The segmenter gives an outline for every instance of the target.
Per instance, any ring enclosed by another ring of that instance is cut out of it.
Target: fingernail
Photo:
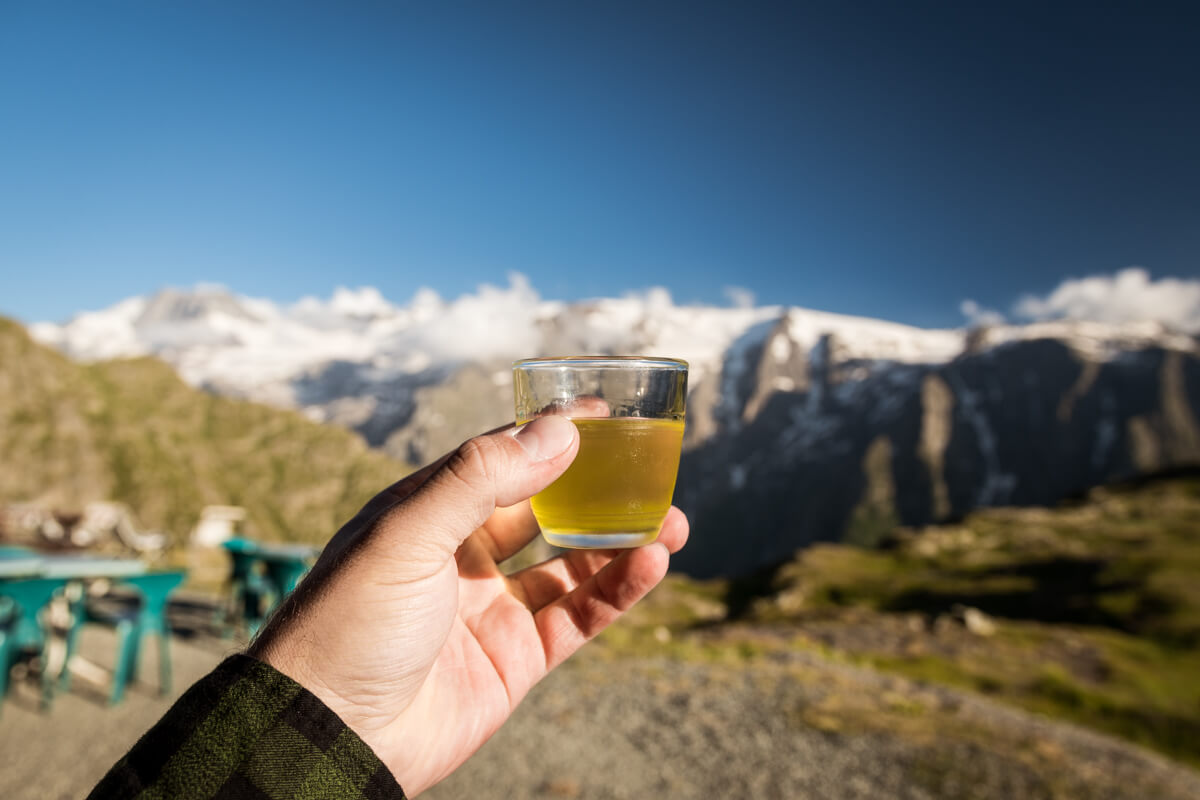
[[[539,462],[558,456],[570,446],[575,435],[575,427],[567,418],[560,416],[545,416],[530,422],[516,429],[514,438],[529,455],[532,461]]]

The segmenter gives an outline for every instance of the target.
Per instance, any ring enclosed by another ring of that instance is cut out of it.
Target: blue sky
[[[0,311],[28,320],[58,319],[166,285],[218,282],[244,293],[287,301],[344,286],[373,285],[400,302],[424,285],[451,297],[520,270],[544,296],[571,300],[663,284],[679,302],[722,302],[726,285],[746,286],[763,303],[786,303],[929,325],[959,324],[961,299],[1007,309],[1025,291],[1044,293],[1066,278],[1143,265],[1154,278],[1200,276],[1200,13],[1175,4],[1106,4],[840,3],[79,2],[0,2]]]

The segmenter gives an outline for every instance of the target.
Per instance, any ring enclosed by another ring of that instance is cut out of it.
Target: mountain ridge
[[[664,289],[573,304],[544,300],[517,274],[506,288],[486,287],[451,301],[421,290],[406,307],[393,305],[372,289],[340,290],[328,301],[307,299],[286,308],[212,287],[127,300],[103,312],[84,313],[65,326],[34,325],[36,337],[80,358],[119,350],[156,353],[195,386],[302,411],[309,418],[358,430],[371,444],[409,463],[426,463],[473,434],[512,420],[511,361],[517,357],[587,353],[670,355],[691,362],[688,425],[676,499],[692,517],[695,540],[677,564],[696,575],[753,570],[812,542],[848,539],[869,545],[890,524],[925,524],[993,504],[1051,504],[1069,492],[1163,468],[1200,462],[1200,348],[1195,337],[1154,322],[1103,323],[1069,320],[938,330],[783,306],[727,308],[676,305]]]
[[[180,544],[206,504],[233,504],[247,507],[249,534],[271,540],[323,542],[375,492],[407,473],[407,466],[371,449],[353,432],[311,422],[298,413],[205,392],[186,386],[169,364],[146,356],[80,365],[33,341],[20,324],[0,317],[0,453],[0,503],[30,503],[66,513],[77,513],[90,501],[113,500],[129,505],[142,525],[169,532],[172,544]]]

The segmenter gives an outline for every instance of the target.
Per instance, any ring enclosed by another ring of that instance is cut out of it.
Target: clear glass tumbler
[[[640,357],[529,358],[514,363],[514,392],[518,425],[552,413],[569,417],[580,431],[580,447],[575,461],[559,479],[532,499],[533,511],[545,539],[553,545],[571,548],[633,548],[655,541],[669,508],[677,476],[684,427],[688,363],[675,359]]]

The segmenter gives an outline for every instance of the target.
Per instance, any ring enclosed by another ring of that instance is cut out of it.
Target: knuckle
[[[482,483],[490,483],[494,475],[497,446],[485,437],[478,437],[469,440],[461,445],[447,463],[446,467],[449,474],[462,483],[470,487],[477,487]]]

